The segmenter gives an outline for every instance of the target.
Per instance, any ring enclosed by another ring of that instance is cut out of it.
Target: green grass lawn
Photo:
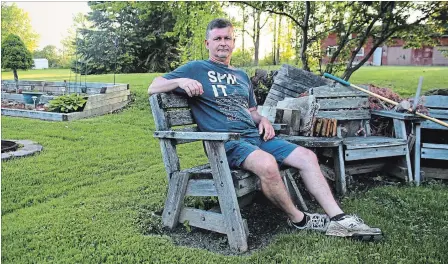
[[[43,263],[47,262],[68,263],[309,263],[446,263],[448,256],[448,187],[444,184],[429,184],[419,187],[407,185],[374,188],[364,193],[352,193],[340,202],[348,213],[358,213],[370,224],[381,227],[387,236],[380,243],[366,243],[329,237],[311,232],[301,232],[279,235],[265,248],[250,255],[236,256],[225,256],[204,250],[175,246],[169,236],[143,234],[157,224],[147,217],[163,208],[167,182],[158,141],[152,137],[154,123],[148,104],[146,91],[149,84],[157,74],[121,74],[116,76],[117,83],[129,83],[135,102],[119,113],[69,122],[54,122],[2,116],[2,139],[28,139],[39,142],[44,148],[43,152],[35,156],[2,162],[1,174],[2,244],[2,263]],[[411,85],[409,94],[413,93],[420,73],[425,71],[425,81],[432,82],[433,87],[447,87],[442,81],[442,76],[448,76],[448,68],[424,67],[406,67],[366,68],[353,76],[353,83],[364,83],[373,75],[377,85],[390,83],[396,88],[404,89]],[[201,145],[194,144],[180,147],[181,165],[185,167],[206,162]],[[18,73],[21,79],[68,80],[69,70],[37,70]],[[112,82],[114,76],[110,75],[87,76],[87,81]],[[12,79],[12,74],[2,72],[2,79]],[[391,82],[400,76],[401,82]],[[395,74],[389,72],[396,68]]]

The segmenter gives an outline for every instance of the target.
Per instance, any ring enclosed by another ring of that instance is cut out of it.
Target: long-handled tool
[[[380,99],[386,102],[394,105],[398,107],[399,103],[377,94],[365,89],[358,86],[352,84],[344,80],[330,74],[326,73],[324,73],[324,77],[334,80],[340,83],[345,86],[349,86],[361,91],[362,91],[370,95]],[[405,110],[407,110],[423,118],[430,120],[443,126],[448,127],[448,123],[442,121],[438,119],[422,114],[418,112],[414,112],[413,108],[409,108]],[[415,100],[414,102],[414,106],[416,106],[417,102]]]

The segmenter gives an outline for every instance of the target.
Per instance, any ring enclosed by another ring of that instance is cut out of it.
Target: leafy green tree
[[[37,59],[38,58],[44,58],[48,60],[49,66],[51,68],[55,68],[60,66],[60,62],[61,58],[55,45],[47,45],[41,50],[37,50],[33,53],[33,57]]]
[[[18,81],[18,76],[17,71],[18,69],[25,70],[31,69],[34,65],[33,59],[31,54],[21,39],[17,35],[11,34],[2,41],[1,50],[2,68],[9,69],[13,69],[14,78],[17,85]]]
[[[28,50],[32,51],[36,48],[39,39],[39,35],[33,31],[31,26],[29,16],[28,18],[28,13],[21,9],[14,3],[10,5],[2,1],[1,6],[1,38],[2,42],[9,34],[14,34],[20,37],[23,41]]]
[[[75,41],[76,48],[75,59],[72,65],[76,71],[83,73],[104,73],[116,71],[125,73],[134,72],[153,72],[158,71],[163,72],[171,70],[174,62],[178,60],[177,41],[177,36],[167,36],[166,32],[171,32],[174,26],[175,21],[171,12],[165,8],[166,4],[162,2],[95,2],[88,2],[92,10],[87,16],[88,21],[92,24],[91,28],[78,30],[78,37]],[[83,69],[77,69],[80,65]]]

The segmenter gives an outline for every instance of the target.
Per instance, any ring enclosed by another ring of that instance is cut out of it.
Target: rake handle
[[[387,98],[377,94],[365,89],[352,84],[340,78],[327,73],[324,73],[324,77],[331,79],[340,83],[345,86],[349,86],[364,92],[375,97],[387,102],[396,106],[400,104]],[[439,124],[448,128],[448,123],[445,122],[435,118],[422,114],[418,112],[415,112],[415,114],[421,117],[429,120]],[[406,109],[406,110],[412,113],[413,109],[411,108]]]

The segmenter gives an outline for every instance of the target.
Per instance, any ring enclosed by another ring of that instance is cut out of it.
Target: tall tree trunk
[[[305,17],[302,29],[302,37],[300,53],[302,64],[302,69],[306,71],[310,71],[310,69],[308,63],[307,54],[306,54],[308,42],[309,19],[310,15],[310,2],[306,0],[305,5],[306,3],[305,13]]]
[[[18,91],[18,80],[19,80],[18,78],[17,69],[13,69],[13,73],[16,86],[16,94]]]
[[[298,32],[300,32],[296,27],[295,42],[295,65],[298,65],[299,64],[300,52],[299,45],[300,33]]]
[[[278,38],[276,50],[276,54],[275,59],[276,57],[276,64],[274,65],[280,64],[280,46],[282,30],[282,18],[280,15],[279,19],[278,32]]]
[[[277,41],[277,15],[274,15],[274,27],[273,34],[273,46],[272,53],[273,65],[277,65],[276,54],[275,49]]]
[[[245,47],[245,21],[246,23],[245,15],[245,11],[246,7],[244,5],[242,8],[243,21],[242,26],[242,51],[243,57],[244,59]]]
[[[257,66],[258,66],[259,62],[259,47],[260,31],[260,27],[261,11],[256,11],[254,9],[254,12],[256,12],[256,16],[254,20],[254,52],[255,50],[254,58],[254,65]]]

